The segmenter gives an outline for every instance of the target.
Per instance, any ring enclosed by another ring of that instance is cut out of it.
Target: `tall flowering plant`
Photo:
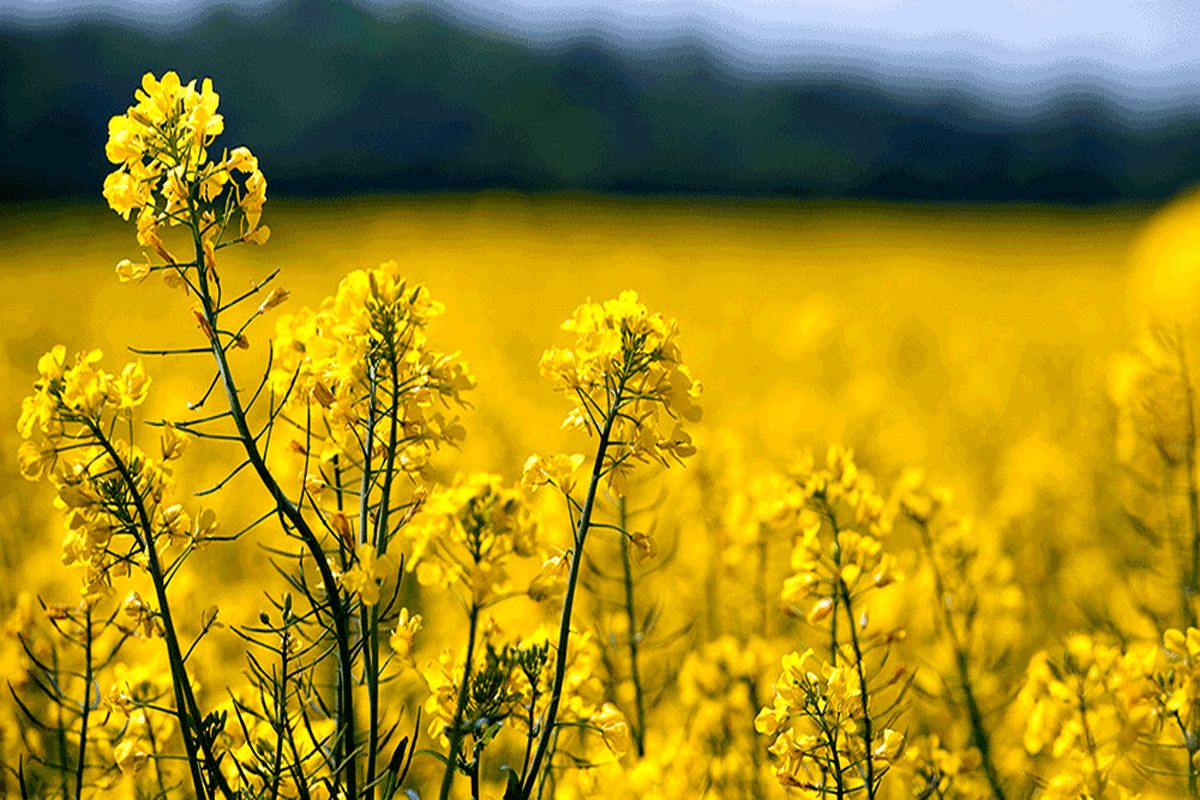
[[[437,349],[427,331],[443,309],[426,287],[406,281],[395,261],[350,273],[321,304],[278,317],[261,374],[246,383],[234,368],[233,350],[249,350],[252,328],[290,298],[272,273],[241,292],[230,291],[221,253],[231,245],[267,243],[271,230],[261,222],[267,184],[256,157],[246,147],[217,147],[224,125],[211,80],[183,82],[170,72],[146,75],[129,111],[111,120],[106,154],[114,166],[102,190],[111,209],[134,224],[142,254],[116,265],[120,281],[141,283],[155,274],[188,297],[197,343],[174,349],[133,349],[139,357],[208,357],[212,377],[203,396],[183,419],[145,419],[157,440],[151,449],[137,420],[152,381],[140,359],[109,373],[97,351],[70,357],[60,345],[40,359],[34,390],[22,407],[20,465],[25,478],[50,480],[66,522],[63,562],[82,568],[82,603],[58,613],[58,631],[87,649],[81,712],[64,732],[78,756],[59,782],[65,796],[111,789],[122,776],[165,795],[173,781],[197,798],[452,796],[457,776],[467,777],[472,798],[499,775],[510,797],[538,797],[564,766],[555,755],[565,743],[617,759],[629,748],[628,726],[595,677],[597,644],[572,626],[574,600],[600,486],[618,496],[639,464],[680,462],[695,452],[684,422],[699,420],[698,386],[681,360],[676,323],[647,310],[634,293],[580,307],[563,327],[577,336],[574,348],[548,350],[541,367],[574,403],[566,424],[595,437],[591,475],[578,483],[583,456],[530,457],[516,486],[490,474],[463,474],[447,485],[436,481],[435,458],[466,435],[458,413],[476,382],[465,361]],[[261,536],[286,584],[254,624],[233,626],[246,648],[247,680],[220,703],[196,679],[192,658],[205,635],[222,626],[216,605],[201,614],[201,632],[188,644],[173,605],[172,585],[197,549],[254,534]],[[201,495],[217,493],[243,472],[255,478],[264,510],[250,526],[222,536],[213,511],[181,498],[171,466],[192,442],[234,453],[227,475]],[[127,682],[102,693],[97,678],[129,636],[164,642],[169,673],[135,691]],[[415,667],[416,638],[432,624],[415,606],[438,607],[438,598],[459,603],[467,619],[464,648],[449,647],[423,671]],[[499,605],[521,599],[563,600],[559,626],[507,635],[491,615]],[[548,485],[563,495],[574,534],[566,551],[550,557],[533,492]],[[131,576],[143,578],[153,594],[110,599]],[[129,721],[114,734],[106,727],[114,712]],[[526,590],[515,586],[513,572],[534,575]],[[111,759],[100,766],[89,756],[89,745]],[[107,660],[92,654],[115,636]]]

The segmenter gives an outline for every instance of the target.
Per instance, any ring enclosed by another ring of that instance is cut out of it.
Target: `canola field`
[[[235,150],[219,161],[185,161],[181,191],[164,178],[149,215],[105,185],[112,208],[132,206],[139,231],[97,202],[0,209],[2,550],[0,670],[10,689],[0,704],[1,797],[1067,798],[1200,796],[1200,540],[1194,383],[1200,332],[1194,325],[1200,205],[1187,197],[1168,209],[1053,210],[491,195],[258,202],[258,160]],[[146,93],[178,94],[184,111],[206,95],[163,79]],[[116,158],[117,172],[139,170],[140,150]],[[165,115],[155,131],[196,124]],[[192,203],[193,221],[169,222]]]

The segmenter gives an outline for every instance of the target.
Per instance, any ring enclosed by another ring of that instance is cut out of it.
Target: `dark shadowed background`
[[[1182,31],[1182,61],[1138,63],[1137,51],[1114,68],[1102,43],[1081,54],[1014,50],[1025,61],[1001,68],[970,49],[989,33],[905,61],[903,46],[880,50],[867,34],[849,45],[812,27],[790,50],[755,48],[753,32],[741,38],[722,36],[722,22],[702,19],[645,30],[594,23],[543,27],[536,35],[521,35],[521,16],[496,17],[445,4],[358,5],[344,0],[300,0],[219,7],[196,2],[187,14],[164,17],[152,3],[99,6],[26,2],[0,14],[0,199],[8,201],[94,194],[108,168],[103,155],[107,118],[125,109],[142,72],[175,69],[184,77],[212,76],[228,123],[225,142],[251,144],[270,176],[273,196],[495,189],[899,199],[1090,203],[1162,199],[1200,178],[1200,86],[1186,54],[1190,30]],[[546,11],[532,8],[529,23],[547,22]]]

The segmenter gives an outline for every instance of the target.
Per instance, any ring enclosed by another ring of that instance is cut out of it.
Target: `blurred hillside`
[[[249,144],[261,158],[275,196],[490,188],[983,201],[1008,200],[1081,203],[1160,199],[1200,179],[1200,109],[1186,107],[1145,116],[1102,86],[1062,85],[1033,108],[1015,109],[955,83],[903,87],[877,76],[829,72],[756,73],[733,68],[714,50],[698,42],[666,44],[654,49],[579,38],[555,48],[537,47],[426,9],[370,11],[347,2],[291,0],[257,13],[215,10],[180,30],[91,19],[59,27],[21,28],[10,21],[0,28],[0,200],[96,194],[107,167],[103,154],[107,119],[131,103],[131,91],[145,70],[214,77],[228,123],[226,142]]]

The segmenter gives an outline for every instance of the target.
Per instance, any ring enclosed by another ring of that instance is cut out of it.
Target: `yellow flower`
[[[40,480],[49,470],[56,458],[56,451],[50,443],[44,439],[40,441],[26,441],[21,444],[18,454],[19,469],[24,478],[31,481]]]
[[[422,615],[410,615],[408,608],[402,608],[399,613],[396,626],[389,638],[389,645],[394,652],[405,660],[411,659],[414,637],[421,629],[423,624]]]
[[[262,225],[243,236],[242,240],[246,242],[261,246],[267,243],[271,234],[270,226]]]
[[[136,591],[128,593],[122,604],[123,613],[134,623],[134,632],[146,638],[161,637],[165,631],[160,615],[147,604]]]
[[[396,392],[395,420],[405,431],[395,463],[415,479],[427,476],[431,454],[444,445],[458,445],[466,431],[446,409],[451,405],[464,405],[463,395],[475,385],[468,367],[455,355],[442,354],[429,345],[425,330],[430,321],[442,312],[442,305],[434,301],[424,286],[410,284],[402,278],[395,262],[387,262],[376,269],[354,271],[341,281],[334,296],[326,298],[316,311],[305,309],[278,318],[273,345],[272,385],[299,407],[309,406],[329,423],[320,443],[321,460],[327,462],[339,456],[360,460],[373,395]]]
[[[112,117],[109,122],[108,129],[109,136],[106,145],[106,156],[111,163],[118,164],[140,160],[144,151],[145,144],[141,137],[142,131],[142,126],[126,115]]]
[[[135,699],[132,695],[132,691],[127,680],[112,685],[109,691],[104,697],[103,702],[106,708],[120,713],[128,717],[136,705]]]
[[[139,359],[137,362],[129,363],[123,368],[119,379],[114,383],[117,394],[117,407],[121,409],[129,409],[140,405],[145,401],[151,381],[145,371],[143,363]]]
[[[832,598],[825,597],[821,599],[814,604],[806,616],[806,619],[809,623],[814,625],[829,617],[834,608],[834,602]]]
[[[168,423],[163,426],[160,438],[160,445],[163,461],[169,461],[179,458],[185,450],[190,440],[188,436],[180,431],[175,425]]]
[[[134,177],[124,171],[118,171],[107,176],[104,183],[103,194],[112,209],[121,215],[124,219],[128,219],[131,212],[149,202],[149,193],[142,188]]]
[[[624,715],[613,705],[605,703],[597,714],[591,719],[592,724],[599,728],[605,744],[613,754],[619,759],[629,752],[632,748],[633,743],[629,728]]]
[[[113,749],[113,759],[122,773],[135,774],[145,767],[149,760],[149,755],[139,747],[137,742],[130,738],[125,738]]]
[[[111,208],[127,220],[137,210],[137,240],[171,264],[177,263],[160,238],[160,229],[198,220],[203,243],[210,256],[218,246],[239,241],[265,243],[270,233],[260,222],[268,185],[255,157],[242,146],[214,160],[207,149],[224,130],[223,116],[218,112],[219,98],[210,79],[183,83],[175,72],[168,72],[159,79],[147,72],[135,97],[135,105],[109,122],[105,154],[117,168],[105,178],[103,194]],[[122,281],[142,279],[150,268],[124,261],[117,269]],[[235,208],[241,214],[225,242],[229,210]]]
[[[528,588],[529,597],[538,603],[553,598],[561,597],[565,593],[569,566],[567,559],[560,555],[545,560],[537,574],[531,581]]]
[[[266,190],[267,182],[262,172],[256,170],[247,177],[245,184],[245,189],[241,198],[239,204],[245,216],[246,229],[242,235],[248,234],[256,229],[260,220],[263,206],[266,199]]]
[[[875,757],[883,761],[892,761],[899,754],[904,743],[904,735],[897,731],[891,729],[887,729],[883,732],[882,739],[876,746],[873,752]]]
[[[533,492],[543,485],[552,485],[569,495],[575,487],[575,474],[583,464],[585,457],[581,454],[556,454],[547,458],[534,454],[527,459],[524,466],[521,483],[526,490]]]
[[[413,546],[405,564],[422,585],[439,585],[447,587],[464,578],[468,581],[474,598],[481,604],[508,589],[507,561],[512,557],[530,558],[537,549],[537,522],[522,490],[505,487],[499,476],[488,474],[458,475],[451,485],[431,492],[411,520],[400,530]]]
[[[225,160],[225,165],[227,169],[249,174],[258,171],[258,160],[253,155],[247,147],[235,147],[228,155]]]
[[[396,565],[389,555],[378,556],[374,544],[364,544],[359,546],[356,555],[356,564],[342,574],[341,579],[343,586],[352,593],[358,595],[364,605],[373,606],[379,603],[381,584],[396,571]]]
[[[631,462],[656,462],[663,465],[692,456],[696,450],[681,422],[698,422],[702,412],[697,402],[701,388],[681,362],[676,323],[649,311],[633,291],[624,291],[615,299],[600,303],[588,302],[578,307],[562,328],[576,337],[572,349],[551,348],[544,353],[539,366],[573,405],[562,427],[598,432],[608,419],[611,426],[605,472],[611,489],[619,493],[627,480]]]
[[[1167,630],[1163,635],[1163,645],[1165,650],[1173,655],[1191,660],[1200,660],[1200,629],[1188,628],[1186,634],[1176,629]]]
[[[148,261],[138,262],[134,262],[128,259],[123,259],[116,265],[116,272],[121,282],[128,282],[145,279],[151,271],[151,266]]]

